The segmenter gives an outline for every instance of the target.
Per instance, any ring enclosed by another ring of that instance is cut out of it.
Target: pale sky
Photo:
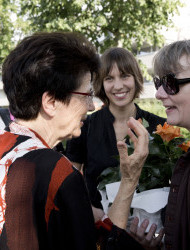
[[[177,40],[188,39],[190,39],[190,0],[185,0],[181,1],[186,4],[185,5],[183,8],[180,8],[180,14],[179,16],[175,15],[173,18],[174,23],[176,27],[163,32],[165,37],[166,37],[166,43],[170,43]]]

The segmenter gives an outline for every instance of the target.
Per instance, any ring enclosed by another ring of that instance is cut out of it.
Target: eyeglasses
[[[181,84],[190,83],[190,78],[177,79],[175,75],[176,74],[170,73],[164,76],[160,79],[159,78],[155,76],[153,79],[155,87],[158,91],[158,88],[162,85],[166,93],[170,95],[174,95],[178,93],[179,91],[179,85]]]
[[[94,97],[94,91],[92,90],[91,89],[89,93],[79,92],[70,92],[73,94],[83,95],[88,96],[92,98]]]
[[[92,100],[95,95],[94,96],[94,91],[92,90],[91,89],[89,93],[79,92],[77,92],[73,91],[75,92],[70,92],[71,94],[82,95],[86,96],[88,101],[91,102],[89,101],[93,101]]]

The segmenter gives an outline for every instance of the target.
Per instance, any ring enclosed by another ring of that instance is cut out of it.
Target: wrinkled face
[[[109,73],[104,79],[103,84],[106,95],[108,98],[110,102],[110,106],[122,107],[126,106],[133,101],[135,93],[135,81],[133,76],[129,74],[127,74],[120,72],[117,66],[117,64],[114,64],[111,71]]]
[[[185,84],[179,85],[179,89],[180,89],[178,93],[174,95],[168,95],[164,90],[162,86],[160,86],[156,93],[156,98],[162,101],[162,102],[166,109],[167,118],[167,122],[172,125],[174,125],[184,127],[190,130],[190,82]],[[180,60],[180,64],[182,65],[183,69],[180,73],[176,73],[176,77],[177,79],[190,78],[190,59],[186,56],[182,56]],[[175,74],[175,72],[171,72],[173,73]]]
[[[91,97],[84,95],[76,94],[72,94],[70,101],[68,105],[60,102],[60,106],[57,118],[57,122],[59,123],[59,134],[65,134],[67,135],[63,137],[71,138],[80,136],[81,132],[81,128],[86,117],[87,111],[92,111],[96,108],[94,106],[92,97]],[[91,76],[90,72],[85,74],[83,78],[81,79],[82,83],[81,87],[77,89],[76,88],[75,92],[88,93],[90,93],[91,87]]]

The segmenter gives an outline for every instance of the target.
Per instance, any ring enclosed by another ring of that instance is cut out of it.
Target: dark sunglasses
[[[178,79],[176,78],[175,74],[171,73],[168,74],[164,76],[160,79],[159,78],[155,76],[153,79],[155,87],[158,90],[159,87],[162,86],[166,93],[170,95],[174,95],[178,93],[179,91],[179,85],[181,84],[190,83],[190,78]]]

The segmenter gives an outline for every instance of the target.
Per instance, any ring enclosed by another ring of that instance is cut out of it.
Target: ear
[[[42,108],[45,114],[46,113],[48,116],[53,117],[55,115],[56,107],[57,102],[56,102],[55,98],[48,93],[49,92],[44,92],[42,96]]]

